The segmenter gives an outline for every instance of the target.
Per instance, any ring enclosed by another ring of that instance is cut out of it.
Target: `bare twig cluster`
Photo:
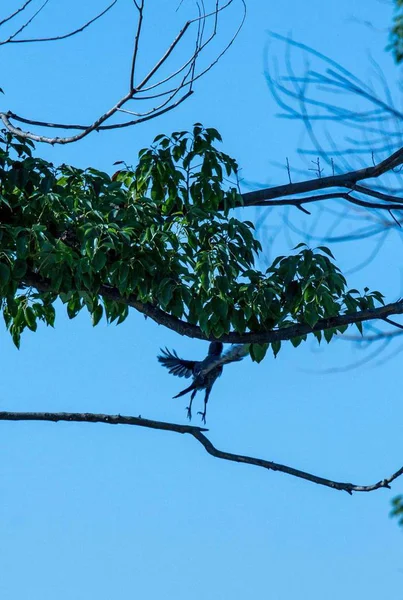
[[[197,12],[196,16],[186,21],[164,53],[145,75],[139,76],[138,60],[146,14],[146,0],[133,0],[133,7],[137,16],[137,24],[133,37],[132,56],[128,77],[129,82],[126,93],[112,106],[90,124],[53,123],[24,117],[16,114],[11,110],[0,112],[0,118],[7,130],[15,135],[35,141],[53,144],[68,144],[82,139],[94,131],[115,129],[132,126],[157,117],[175,108],[183,102],[194,92],[194,83],[211,69],[232,44],[244,22],[246,8],[244,0],[213,0],[210,10],[203,0],[195,3]],[[63,35],[38,38],[22,38],[21,34],[32,22],[50,0],[45,0],[41,6],[20,26],[6,38],[0,41],[0,45],[61,41],[82,32],[107,13],[115,6],[119,0],[115,0],[101,12],[78,28]],[[225,12],[236,2],[240,5],[242,13],[231,38],[208,64],[198,68],[200,56],[218,35],[219,23]],[[180,63],[167,75],[163,70],[168,60],[174,57],[192,31],[193,41],[191,53],[187,56],[180,58]],[[52,137],[29,131],[16,126],[15,122],[42,128],[77,131],[73,135]],[[21,7],[0,21],[0,26],[10,22],[30,6],[32,0],[27,0]],[[142,111],[133,110],[131,102],[145,100],[150,107]],[[120,118],[126,116],[125,120],[110,122],[113,117]]]

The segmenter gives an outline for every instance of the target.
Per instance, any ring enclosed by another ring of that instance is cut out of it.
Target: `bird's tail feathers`
[[[195,389],[195,386],[193,382],[192,385],[191,385],[179,393],[175,396],[173,398],[175,399],[180,397]]]

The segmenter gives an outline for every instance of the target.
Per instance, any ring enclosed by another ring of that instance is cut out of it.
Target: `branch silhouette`
[[[118,415],[86,413],[46,412],[19,412],[1,411],[0,416],[0,421],[41,421],[54,422],[63,421],[67,422],[100,423],[115,425],[129,425],[174,432],[182,434],[189,434],[202,444],[208,454],[217,458],[234,462],[253,465],[264,468],[268,470],[281,472],[320,485],[351,494],[355,492],[369,492],[384,488],[390,489],[390,484],[403,474],[403,467],[388,477],[370,485],[360,485],[344,482],[339,482],[312,474],[289,466],[259,458],[226,452],[216,448],[204,433],[207,429],[198,427],[145,419],[138,417]]]
[[[391,210],[403,210],[403,197],[390,194],[385,194],[362,185],[356,185],[361,181],[368,179],[377,178],[403,164],[403,147],[399,149],[378,164],[340,174],[324,177],[312,178],[304,181],[275,186],[242,194],[243,203],[244,207],[253,206],[262,206],[267,207],[283,205],[290,205],[299,208],[304,204],[328,199],[341,198],[351,203],[368,208]],[[296,194],[304,194],[331,188],[342,188],[343,190],[321,195],[307,196],[300,198],[291,198]],[[352,191],[370,197],[382,200],[384,204],[361,200],[351,195]]]

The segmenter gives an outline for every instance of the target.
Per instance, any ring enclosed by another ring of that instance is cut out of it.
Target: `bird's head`
[[[223,350],[223,343],[219,342],[211,342],[209,348],[209,353],[208,351],[209,356],[220,356]]]

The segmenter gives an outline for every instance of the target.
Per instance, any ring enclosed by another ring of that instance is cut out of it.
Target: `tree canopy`
[[[55,321],[55,303],[58,298],[66,305],[69,317],[73,318],[86,306],[95,326],[104,315],[109,322],[123,323],[131,306],[172,328],[190,325],[205,339],[220,338],[228,334],[263,333],[300,324],[312,328],[321,320],[375,308],[383,303],[383,295],[377,291],[350,289],[326,246],[311,249],[301,242],[290,256],[278,256],[264,272],[257,265],[261,245],[255,236],[253,222],[240,220],[233,215],[234,209],[243,207],[243,198],[239,191],[237,162],[216,147],[222,140],[217,130],[196,124],[191,133],[183,132],[157,136],[152,147],[139,151],[139,162],[133,169],[125,165],[111,177],[92,168],[85,170],[66,165],[57,167],[35,156],[32,141],[15,139],[10,133],[1,137],[1,195],[0,260],[1,304],[6,325],[18,347],[22,331],[27,327],[35,332],[39,319],[53,326]],[[268,348],[267,344],[251,344],[250,355],[260,362]],[[323,327],[324,337],[328,343],[335,334],[346,331],[346,323],[335,327]],[[290,337],[295,347],[307,338],[306,334]],[[271,342],[275,356],[280,349],[281,340]],[[321,341],[322,331],[313,332]]]

